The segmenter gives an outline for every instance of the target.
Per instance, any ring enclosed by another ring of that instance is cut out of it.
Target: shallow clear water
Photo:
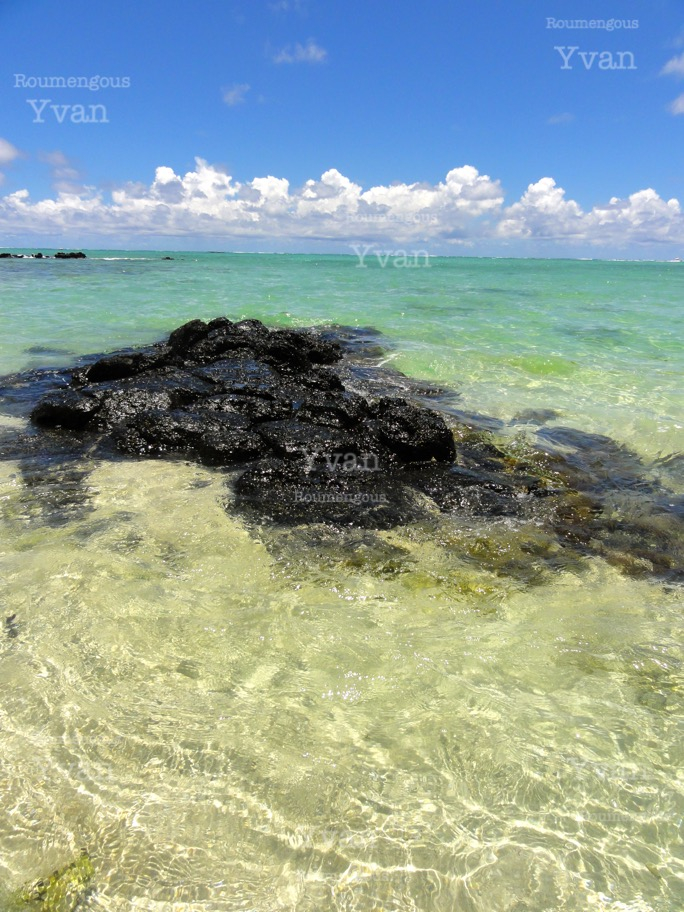
[[[584,558],[524,576],[497,572],[487,549],[516,550],[520,531],[508,521],[465,525],[442,539],[420,527],[381,533],[382,548],[359,537],[354,547],[338,547],[334,535],[302,540],[248,528],[230,514],[230,493],[221,473],[181,462],[86,462],[85,491],[57,474],[31,486],[16,463],[0,460],[0,603],[5,617],[16,613],[16,637],[0,635],[0,891],[13,889],[67,863],[86,846],[96,867],[93,888],[82,908],[109,910],[463,910],[467,912],[542,912],[586,909],[673,912],[684,907],[683,629],[681,588],[629,578],[598,558]],[[616,437],[657,471],[656,459],[684,451],[681,265],[487,260],[436,260],[427,268],[358,270],[355,258],[174,254],[175,260],[140,259],[69,262],[0,261],[3,372],[48,364],[67,364],[78,354],[156,339],[189,317],[254,316],[282,324],[340,323],[377,326],[390,338],[392,365],[459,390],[459,407],[509,421],[523,409],[555,409],[560,423]],[[666,481],[678,491],[684,486],[671,459]]]

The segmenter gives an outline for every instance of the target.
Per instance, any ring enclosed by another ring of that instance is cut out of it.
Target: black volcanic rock
[[[352,523],[388,525],[416,515],[413,479],[401,472],[413,465],[453,462],[456,445],[442,415],[399,398],[371,400],[345,387],[335,367],[344,357],[340,343],[311,331],[270,329],[257,320],[232,321],[224,317],[209,321],[193,320],[172,332],[166,342],[136,351],[115,352],[73,372],[69,388],[56,390],[41,399],[30,416],[35,425],[99,435],[122,454],[139,457],[160,457],[174,454],[218,466],[232,467],[268,459],[249,471],[238,486],[239,502],[248,512],[273,514],[273,502],[278,502],[277,520],[295,522],[305,517]]]
[[[195,319],[179,327],[170,334],[168,341],[168,345],[171,350],[175,352],[183,352],[198,340],[203,338],[207,335],[209,330],[207,325],[203,320]]]
[[[447,427],[442,416],[430,410],[417,408],[403,399],[391,399],[384,397],[373,404],[372,413],[375,420],[373,424],[379,438],[400,461],[406,463],[435,461],[453,463],[456,453],[453,436]]]
[[[316,425],[339,428],[353,428],[357,426],[371,415],[371,410],[366,400],[359,395],[351,392],[345,391],[338,395],[328,395],[323,391],[317,394],[308,395],[299,406],[296,413],[298,420]]]
[[[131,420],[115,430],[115,438],[120,452],[138,456],[159,456],[165,453],[181,453],[198,458],[207,464],[219,465],[248,460],[264,455],[270,450],[262,438],[251,430],[249,421],[243,417],[233,413],[155,409],[141,411]]]
[[[374,330],[269,329],[257,319],[235,322],[223,316],[210,321],[193,320],[174,330],[163,343],[93,358],[71,370],[40,370],[2,379],[0,397],[12,414],[25,415],[30,407],[33,430],[17,440],[0,433],[0,458],[25,459],[26,473],[44,472],[44,465],[77,463],[83,453],[104,458],[182,458],[225,470],[234,495],[230,508],[258,527],[268,523],[288,534],[315,523],[339,530],[382,530],[409,523],[436,530],[441,522],[464,528],[484,522],[509,538],[500,547],[492,541],[473,545],[476,558],[496,572],[513,572],[532,580],[539,562],[561,567],[568,556],[597,555],[635,575],[653,574],[672,580],[684,579],[684,500],[648,477],[639,459],[609,439],[567,428],[540,426],[534,446],[517,455],[494,438],[502,424],[484,416],[465,415],[453,408],[454,394],[416,381],[380,365],[384,358]],[[83,506],[74,495],[62,510],[65,517]],[[514,540],[518,529],[527,529],[527,539]],[[443,411],[424,406],[437,401]]]
[[[35,424],[47,427],[60,427],[70,429],[82,429],[88,426],[100,409],[101,401],[84,393],[69,388],[51,393],[44,397],[32,411],[31,418]]]
[[[115,354],[111,356],[102,358],[83,371],[74,379],[77,384],[93,383],[99,383],[103,381],[124,379],[151,369],[160,360],[154,356],[140,352],[135,352],[128,354]]]

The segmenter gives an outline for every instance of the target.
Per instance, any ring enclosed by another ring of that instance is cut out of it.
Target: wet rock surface
[[[85,454],[98,458],[184,458],[226,471],[232,496],[229,507],[253,526],[287,529],[325,524],[339,530],[388,530],[408,524],[425,524],[446,541],[443,524],[483,522],[501,530],[534,529],[533,544],[523,546],[524,535],[518,536],[519,554],[498,561],[500,568],[525,562],[558,565],[558,549],[577,555],[599,554],[633,575],[656,575],[675,580],[684,579],[684,502],[647,473],[638,458],[608,438],[550,425],[557,413],[519,415],[513,423],[531,422],[535,427],[533,442],[516,450],[495,436],[501,422],[459,411],[456,393],[413,381],[379,364],[386,354],[375,331],[338,328],[315,330],[269,329],[257,320],[233,322],[223,316],[209,322],[194,320],[176,329],[164,343],[85,359],[74,369],[33,371],[0,380],[0,409],[7,414],[30,417],[31,429],[23,434],[5,432],[0,439],[0,458],[19,460],[27,483],[64,474],[65,517],[87,507],[77,492]],[[496,570],[492,549],[483,549],[491,565]]]
[[[310,331],[270,330],[255,319],[234,323],[224,317],[207,323],[195,319],[173,331],[167,342],[141,350],[111,354],[72,372],[61,387],[43,396],[30,412],[31,422],[38,428],[97,439],[99,448],[134,457],[158,457],[175,454],[214,466],[231,467],[248,464],[246,471],[236,480],[237,508],[280,523],[324,521],[384,529],[416,517],[413,469],[438,463],[451,465],[456,454],[453,436],[442,415],[401,398],[368,397],[347,388],[334,368],[344,358],[339,342]]]

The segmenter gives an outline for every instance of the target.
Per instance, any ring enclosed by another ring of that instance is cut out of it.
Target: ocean
[[[681,583],[639,566],[629,568],[596,554],[542,564],[509,518],[466,524],[438,541],[420,528],[392,529],[338,548],[333,534],[312,534],[306,548],[247,524],[233,512],[222,471],[181,460],[84,459],[54,480],[31,479],[0,445],[0,609],[6,625],[0,632],[0,908],[19,887],[62,870],[86,850],[94,870],[77,908],[177,912],[343,912],[587,912],[674,912],[684,907],[684,648]],[[479,416],[510,447],[540,446],[541,434],[564,428],[600,443],[608,437],[679,505],[684,489],[684,263],[452,258],[107,251],[87,251],[87,260],[0,260],[0,375],[70,365],[81,356],[155,342],[190,318],[259,318],[269,327],[369,326],[381,333],[383,365],[439,388],[454,416]],[[27,420],[0,400],[0,442],[22,431]]]

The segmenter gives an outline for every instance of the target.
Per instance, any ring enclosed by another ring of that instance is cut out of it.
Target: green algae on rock
[[[34,909],[44,912],[76,912],[89,889],[95,873],[91,860],[86,850],[83,850],[78,858],[60,869],[55,870],[48,877],[26,884],[10,897],[8,912],[29,912]]]

